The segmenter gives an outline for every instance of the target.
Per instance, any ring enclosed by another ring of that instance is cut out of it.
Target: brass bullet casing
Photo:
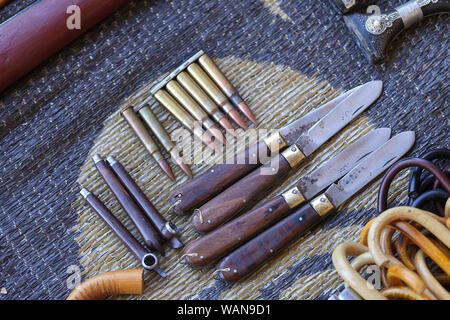
[[[154,96],[170,113],[190,131],[202,141],[206,145],[213,150],[219,153],[221,152],[211,139],[209,135],[202,130],[201,126],[195,125],[195,121],[178,103],[168,92],[162,89],[153,94]]]
[[[222,144],[226,144],[226,141],[224,137],[213,121],[209,118],[207,114],[196,102],[181,86],[176,80],[170,80],[166,86],[167,90],[197,121],[200,121],[207,131],[217,138]]]
[[[206,112],[226,130],[236,137],[237,137],[234,129],[231,124],[222,112],[220,111],[218,106],[186,71],[182,71],[176,78],[181,85],[198,103]]]
[[[305,202],[306,200],[302,193],[301,193],[297,187],[295,187],[283,193],[282,196],[288,205],[291,209],[296,207],[301,204]]]
[[[231,83],[221,71],[210,57],[205,53],[199,58],[198,62],[210,77],[225,94],[233,104],[235,106],[250,120],[256,125],[257,121],[255,117],[250,109],[239,94],[235,87]]]
[[[249,129],[248,128],[244,121],[237,111],[222,92],[197,63],[193,63],[187,67],[189,73],[195,80],[208,94],[221,109],[227,114],[240,126],[245,130]]]
[[[159,148],[145,127],[145,126],[134,111],[131,106],[122,111],[122,115],[128,123],[148,151],[153,157],[157,162],[163,171],[173,180],[175,180],[175,177],[169,165],[161,153]]]
[[[138,113],[144,121],[161,143],[166,150],[171,154],[172,158],[181,168],[188,176],[192,178],[192,172],[189,166],[185,164],[181,156],[179,151],[164,128],[163,128],[158,120],[154,114],[151,110],[149,105],[145,104],[140,108],[138,109]]]
[[[321,195],[315,198],[310,202],[315,211],[321,216],[324,216],[335,209],[333,205],[330,200],[329,200],[325,194],[321,194]]]
[[[299,147],[294,144],[282,152],[282,156],[287,160],[291,168],[293,168],[300,164],[305,157],[305,156],[302,152]]]

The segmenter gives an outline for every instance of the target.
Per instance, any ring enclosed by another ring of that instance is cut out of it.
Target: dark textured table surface
[[[317,161],[306,164],[304,170],[309,170],[373,127],[390,126],[394,132],[413,129],[416,133],[416,144],[410,155],[420,155],[433,146],[449,147],[448,36],[448,15],[427,18],[395,40],[389,50],[390,60],[380,65],[370,65],[349,34],[341,15],[326,1],[213,1],[132,1],[16,83],[0,95],[0,288],[4,288],[0,299],[63,299],[70,293],[70,275],[79,268],[84,279],[101,272],[138,266],[134,259],[79,198],[79,184],[88,186],[130,226],[114,199],[101,183],[89,159],[96,152],[116,155],[138,181],[154,204],[166,215],[170,191],[187,180],[176,167],[177,183],[172,183],[162,174],[118,114],[119,107],[146,97],[150,86],[200,49],[208,52],[235,84],[261,121],[261,128],[274,128],[289,122],[292,115],[300,114],[344,90],[373,79],[384,80],[384,93],[376,104],[318,152]],[[340,214],[332,217],[290,246],[257,274],[232,286],[213,279],[214,268],[194,271],[179,263],[182,252],[171,251],[161,264],[169,273],[168,279],[160,280],[153,274],[147,273],[145,294],[136,298],[167,299],[261,298],[272,299],[323,299],[328,297],[341,282],[331,263],[331,252],[337,242],[357,238],[362,225],[375,215],[376,192],[378,180],[349,202]],[[189,227],[188,217],[177,217],[173,220],[180,226],[184,240],[188,242],[198,237]],[[0,12],[0,22],[34,1],[14,1]],[[152,107],[166,127],[172,130],[180,126],[171,118],[155,102]],[[399,182],[393,189],[398,202],[406,196],[405,187]],[[272,195],[293,184],[299,173],[273,191]],[[396,5],[398,1],[380,1],[383,12]],[[204,171],[207,165],[194,165],[194,175]]]

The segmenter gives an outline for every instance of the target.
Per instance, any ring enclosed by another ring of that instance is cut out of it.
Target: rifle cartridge
[[[224,137],[213,121],[209,118],[207,114],[196,102],[181,86],[176,80],[172,80],[167,83],[166,87],[169,92],[196,120],[201,122],[207,131],[217,138],[222,144],[226,144],[226,141]]]
[[[126,120],[135,133],[148,151],[156,161],[163,171],[168,175],[170,179],[175,180],[175,177],[169,165],[161,153],[159,148],[147,130],[142,122],[139,118],[134,111],[132,107],[129,107],[122,111],[122,115]]]
[[[251,121],[257,126],[257,120],[248,106],[241,97],[236,89],[221,71],[211,58],[205,53],[199,58],[198,62],[200,65],[223,92],[229,99],[233,104],[236,107]]]
[[[210,135],[201,128],[201,126],[195,125],[195,121],[176,101],[168,92],[163,89],[161,89],[155,93],[154,92],[154,97],[180,122],[190,131],[197,137],[207,146],[218,153],[221,153],[220,149],[216,146],[212,140]]]
[[[219,106],[227,114],[241,127],[245,130],[249,129],[245,122],[233,106],[228,99],[222,92],[197,63],[192,63],[187,69],[189,73],[197,82]]]
[[[169,152],[173,159],[188,176],[192,178],[192,173],[190,167],[184,163],[179,151],[164,128],[162,126],[154,114],[151,110],[149,105],[145,104],[137,111],[141,117],[154,134],[159,140],[165,149]]]
[[[194,80],[187,72],[183,71],[176,77],[177,80],[184,88],[206,111],[212,118],[216,121],[228,132],[237,138],[237,135],[233,127],[229,121],[225,116],[219,109],[217,105],[203,90]]]

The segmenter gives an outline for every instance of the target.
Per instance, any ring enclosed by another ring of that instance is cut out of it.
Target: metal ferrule
[[[422,20],[424,16],[421,7],[417,1],[410,1],[400,6],[395,9],[398,13],[400,16],[405,27],[406,28],[408,28],[418,22]]]
[[[226,96],[231,97],[236,93],[236,89],[232,85],[226,77],[220,70],[211,58],[207,54],[203,54],[199,59],[198,62],[201,66],[211,78],[225,94]]]
[[[207,94],[195,81],[187,72],[182,72],[177,76],[177,80],[192,97],[210,114],[213,114],[217,112],[221,113],[220,112],[217,105]]]
[[[287,146],[287,144],[278,131],[275,131],[266,138],[264,140],[265,143],[271,152],[271,153],[275,153]]]
[[[209,77],[198,64],[194,63],[187,68],[189,73],[197,82],[208,94],[214,101],[214,102],[220,106],[225,107],[226,104],[229,103],[227,98],[211,79]],[[224,109],[227,113],[229,112]]]
[[[181,86],[176,80],[173,80],[168,83],[166,87],[169,92],[195,119],[199,121],[203,121],[203,119],[207,118],[207,114],[185,90]]]
[[[300,164],[305,157],[305,156],[297,145],[294,144],[282,152],[282,156],[287,160],[291,168],[293,168]]]
[[[291,209],[296,207],[301,204],[305,202],[306,200],[302,193],[301,193],[297,187],[295,187],[283,193],[282,196],[288,205]]]
[[[143,120],[151,130],[161,143],[168,152],[173,149],[174,145],[168,133],[162,126],[148,105],[145,105],[138,110],[139,114]]]
[[[173,116],[187,128],[190,130],[194,130],[194,119],[185,111],[182,108],[175,99],[171,97],[168,92],[162,89],[154,94],[154,96],[168,111],[172,113]]]
[[[129,107],[122,112],[123,117],[124,117],[130,126],[141,141],[150,154],[154,154],[156,152],[160,150],[150,135],[142,122],[131,107]]]
[[[80,194],[84,197],[82,198],[87,198],[91,193],[90,191],[85,188],[83,188],[80,190]]]
[[[158,266],[158,259],[156,255],[152,253],[148,253],[144,255],[141,260],[141,263],[144,269],[151,270]]]
[[[310,203],[311,205],[314,209],[320,216],[324,216],[326,215],[335,209],[333,205],[330,200],[329,200],[325,194],[323,194],[313,199]]]

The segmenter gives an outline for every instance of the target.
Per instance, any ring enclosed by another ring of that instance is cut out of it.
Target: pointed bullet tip
[[[175,181],[175,177],[169,165],[166,160],[162,160],[158,162],[158,163],[161,168],[167,175],[172,181]]]
[[[245,122],[242,118],[237,111],[238,110],[233,110],[229,112],[229,116],[242,128],[246,131],[247,129],[248,131],[248,127]]]
[[[181,158],[180,158],[176,160],[177,163],[183,171],[185,173],[191,178],[193,178],[192,172],[190,168],[187,164],[185,164]]]
[[[238,107],[241,111],[250,121],[256,125],[258,125],[258,123],[256,119],[251,110],[245,102],[240,102],[242,103],[239,103]]]

